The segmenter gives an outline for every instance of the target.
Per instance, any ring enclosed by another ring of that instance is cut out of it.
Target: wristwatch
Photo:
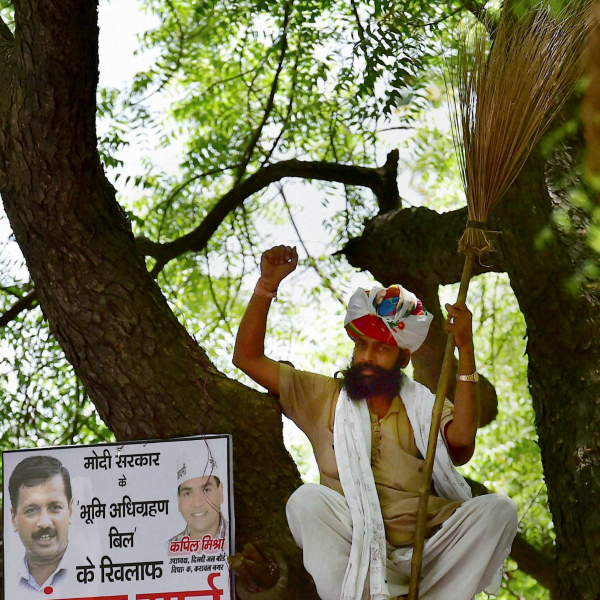
[[[461,375],[457,374],[456,377],[457,381],[471,382],[475,383],[479,381],[479,375],[477,371],[473,373],[468,375]]]

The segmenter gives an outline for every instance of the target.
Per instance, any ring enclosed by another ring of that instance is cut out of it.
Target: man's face
[[[366,376],[369,372],[369,365],[377,366],[389,370],[395,367],[402,351],[399,347],[384,343],[372,338],[362,335],[358,335],[355,340],[355,347],[353,357],[353,366],[364,364],[363,371]]]
[[[69,527],[72,514],[72,500],[68,502],[65,492],[64,483],[61,475],[56,475],[40,485],[32,487],[21,486],[19,490],[18,503],[15,511],[11,508],[12,523],[26,549],[28,561],[33,564],[51,563],[59,560],[67,548]]]
[[[179,486],[178,507],[190,529],[192,539],[200,539],[206,534],[217,536],[220,519],[220,508],[223,502],[223,486],[215,480],[214,476],[191,478]]]

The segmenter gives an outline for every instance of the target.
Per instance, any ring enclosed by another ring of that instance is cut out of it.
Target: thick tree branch
[[[32,307],[37,301],[37,290],[33,289],[27,294],[21,298],[9,309],[0,316],[0,327],[4,327],[18,316],[22,312]]]
[[[398,207],[400,202],[396,182],[398,151],[394,151],[389,154],[385,166],[378,168],[362,167],[325,162],[310,162],[293,159],[276,163],[260,170],[233,188],[219,200],[196,229],[172,242],[162,244],[143,238],[137,238],[138,248],[144,255],[154,257],[157,261],[153,271],[154,276],[171,260],[189,251],[198,252],[203,250],[211,237],[229,213],[240,206],[248,198],[273,183],[287,177],[314,179],[370,188],[376,196],[383,212],[390,207]]]
[[[464,261],[457,251],[457,243],[465,228],[467,217],[467,207],[442,214],[424,207],[418,207],[387,212],[376,217],[368,222],[362,235],[349,241],[342,252],[354,267],[370,271],[379,281],[392,283],[400,281],[410,289],[421,287],[424,282],[430,285],[445,285],[460,281]],[[503,256],[500,251],[485,258],[485,263],[475,264],[474,274],[493,271],[500,272],[504,271]],[[390,260],[390,256],[400,257],[419,256],[418,260]]]
[[[518,533],[513,543],[510,557],[516,562],[519,569],[532,577],[543,586],[551,590],[554,588],[556,576],[556,568],[554,559],[546,554],[542,553],[529,543],[521,534]],[[466,479],[475,497],[491,493],[484,485],[469,478]]]

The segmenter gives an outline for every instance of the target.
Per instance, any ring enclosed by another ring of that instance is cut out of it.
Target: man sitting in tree
[[[352,360],[342,380],[300,371],[264,356],[264,341],[268,311],[281,281],[297,267],[297,250],[280,245],[265,252],[261,260],[261,276],[239,327],[233,363],[279,398],[283,412],[303,430],[311,441],[320,471],[320,485],[304,484],[290,498],[287,505],[288,521],[294,538],[303,551],[304,565],[313,578],[322,600],[382,600],[401,596],[408,591],[420,483],[422,479],[434,396],[427,388],[408,378],[402,371],[426,337],[432,317],[414,295],[400,286],[357,290],[350,300],[344,326],[355,344]],[[427,514],[427,527],[420,590],[421,600],[469,600],[482,589],[495,594],[500,584],[502,564],[508,554],[518,526],[515,502],[503,495],[493,494],[472,498],[468,485],[453,466],[465,464],[473,454],[479,414],[479,405],[470,313],[465,304],[447,305],[449,319],[446,328],[453,335],[459,354],[457,382],[454,406],[446,399],[442,418]]]

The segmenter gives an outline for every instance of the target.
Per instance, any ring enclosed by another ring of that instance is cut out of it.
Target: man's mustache
[[[44,536],[56,536],[57,534],[56,530],[53,528],[44,528],[46,529],[41,529],[37,530],[32,534],[32,538],[35,540],[39,541],[40,538]]]
[[[384,377],[390,373],[390,370],[377,365],[374,365],[366,363],[361,363],[351,367],[356,375],[366,377],[373,377],[382,376]],[[368,369],[369,373],[365,373]]]

